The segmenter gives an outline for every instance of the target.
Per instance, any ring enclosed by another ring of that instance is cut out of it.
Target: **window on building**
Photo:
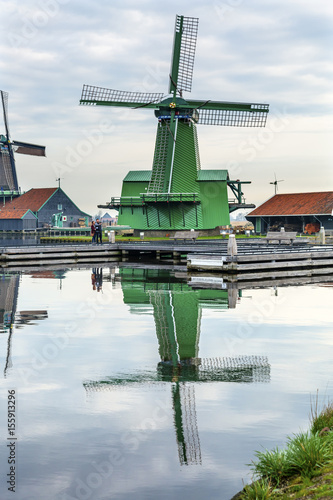
[[[62,204],[58,204],[57,208],[58,210],[62,210]]]

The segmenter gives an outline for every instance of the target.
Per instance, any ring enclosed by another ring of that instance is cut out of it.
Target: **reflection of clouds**
[[[290,325],[308,326],[309,325],[317,325],[322,323],[331,322],[331,315],[329,305],[333,298],[333,290],[329,288],[324,288],[320,286],[305,286],[301,287],[284,287],[278,288],[278,297],[272,296],[273,289],[255,290],[248,290],[244,291],[244,295],[252,299],[241,300],[237,310],[237,314],[234,315],[235,321],[243,320],[257,308],[260,310],[260,302],[269,300],[274,307],[272,314],[265,318],[263,323],[280,325],[284,323]]]
[[[94,470],[92,463],[99,464],[108,458],[111,450],[118,450],[124,460],[90,497],[110,499],[110,490],[116,500],[156,498],[166,500],[184,488],[194,500],[216,493],[223,498],[231,498],[242,486],[242,478],[249,479],[249,472],[245,464],[251,462],[254,450],[264,447],[284,446],[286,435],[308,427],[310,394],[329,392],[332,377],[331,348],[333,341],[328,321],[319,324],[314,321],[316,314],[311,311],[309,324],[305,324],[311,304],[318,305],[322,317],[329,318],[331,289],[315,287],[297,287],[280,290],[286,297],[284,303],[276,301],[273,317],[266,317],[238,347],[235,355],[266,355],[271,366],[270,384],[194,383],[197,423],[199,429],[202,458],[202,467],[179,467],[173,419],[171,384],[166,382],[119,388],[109,391],[87,393],[81,383],[86,380],[102,380],[106,374],[155,370],[159,360],[154,321],[151,315],[128,316],[128,307],[124,305],[121,287],[114,288],[113,302],[100,308],[97,321],[87,325],[85,317],[77,317],[78,330],[56,359],[51,361],[25,387],[19,377],[17,368],[29,366],[33,352],[52,340],[74,316],[73,312],[90,292],[90,271],[70,272],[61,291],[55,286],[43,287],[47,279],[34,284],[23,279],[19,295],[19,310],[36,309],[41,299],[49,304],[49,317],[37,326],[31,324],[14,334],[14,364],[8,380],[0,380],[1,396],[5,398],[8,387],[18,387],[18,431],[20,438],[20,483],[27,498],[40,498],[43,491],[47,491],[49,500],[61,500],[61,493],[76,496],[77,480],[85,481]],[[237,325],[246,321],[255,301],[259,303],[270,298],[271,290],[247,290],[235,310],[219,310],[203,309],[200,340],[200,358],[227,357],[225,350],[225,334],[234,332]],[[153,427],[150,420],[159,404],[163,407]],[[5,337],[0,336],[1,352],[5,352]],[[4,449],[0,453],[0,463],[7,463]],[[5,421],[0,421],[0,432],[6,434]]]
[[[64,386],[60,384],[52,383],[39,383],[33,385],[29,387],[21,387],[20,390],[20,394],[30,394],[37,393],[45,391],[62,390],[64,390]]]

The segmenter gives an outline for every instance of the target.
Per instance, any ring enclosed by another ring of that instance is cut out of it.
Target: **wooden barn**
[[[9,202],[1,209],[0,216],[3,226],[6,226],[6,230],[16,229],[18,223],[14,223],[13,214],[17,214],[19,210],[21,214],[25,213],[23,221],[29,217],[25,212],[30,212],[35,216],[37,227],[57,226],[58,227],[69,227],[88,226],[91,219],[90,215],[80,210],[75,204],[60,187],[56,188],[34,188]],[[6,218],[6,214],[10,214],[10,217]]]
[[[282,226],[287,231],[296,231],[302,233],[311,233],[319,231],[321,226],[327,229],[333,230],[333,191],[326,192],[295,193],[287,194],[277,194],[249,213],[246,217],[248,221],[252,222],[256,233],[265,233],[269,230],[273,231],[275,230],[279,231]]]
[[[20,208],[17,209],[13,208],[7,208],[7,205],[0,213],[0,231],[15,230],[19,231],[26,230],[35,230],[37,227],[37,217],[30,209]]]

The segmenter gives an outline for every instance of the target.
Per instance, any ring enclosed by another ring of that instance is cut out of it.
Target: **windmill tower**
[[[83,88],[80,104],[85,105],[119,106],[137,109],[153,109],[158,122],[152,171],[132,171],[124,178],[121,196],[99,207],[119,210],[118,223],[129,225],[135,229],[156,230],[166,231],[193,228],[205,230],[230,223],[229,212],[241,208],[254,207],[245,203],[241,186],[242,182],[230,180],[226,170],[201,170],[198,146],[197,124],[245,127],[260,127],[265,126],[269,106],[265,104],[224,102],[205,100],[184,99],[183,93],[191,91],[198,25],[198,19],[176,15],[176,19],[168,96],[158,93],[126,92],[86,85]],[[228,185],[237,199],[229,205],[227,190]]]
[[[3,111],[3,115],[5,130],[5,135],[0,134],[0,188],[1,190],[0,195],[4,202],[20,195],[15,164],[14,152],[22,154],[38,156],[45,156],[45,147],[29,143],[18,141],[11,141],[8,120],[8,93],[0,90],[1,98],[1,103]]]

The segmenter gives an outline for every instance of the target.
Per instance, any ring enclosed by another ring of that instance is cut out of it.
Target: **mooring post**
[[[237,255],[237,243],[234,234],[230,234],[229,237],[228,243],[227,252],[229,256],[233,256]]]
[[[319,241],[320,245],[325,245],[326,243],[325,230],[324,226],[322,226],[320,227],[319,236]]]
[[[232,309],[236,308],[237,301],[238,297],[238,291],[236,283],[228,283],[228,308],[230,309]]]
[[[156,250],[156,260],[160,260],[161,258],[161,251],[160,250]]]
[[[116,231],[112,230],[108,232],[108,235],[109,243],[115,243],[115,232]]]

